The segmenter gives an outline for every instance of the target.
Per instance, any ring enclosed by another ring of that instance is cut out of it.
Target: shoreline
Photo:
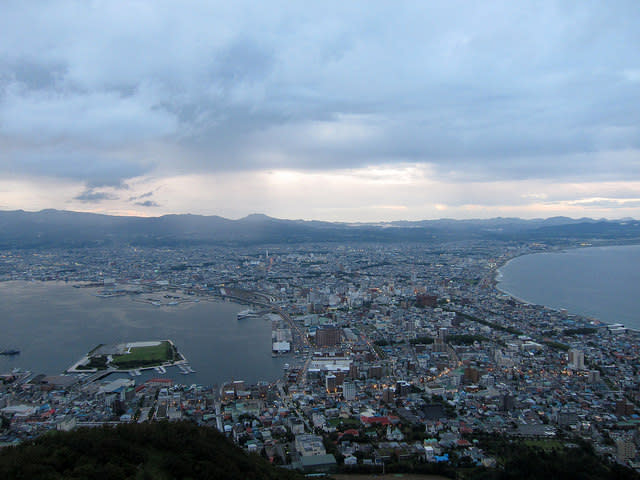
[[[569,246],[547,251],[533,252],[529,252],[517,254],[503,261],[494,268],[492,279],[492,286],[495,291],[501,294],[509,297],[520,304],[531,306],[540,306],[545,309],[555,312],[565,312],[578,318],[585,321],[595,323],[604,326],[614,325],[621,322],[615,322],[611,323],[598,318],[575,312],[566,307],[555,307],[530,301],[520,297],[499,286],[501,282],[502,273],[500,270],[513,260],[522,257],[532,255],[555,254],[560,254],[574,250],[588,250],[602,248],[633,247],[633,246],[640,247],[640,243],[628,243],[630,244],[587,245]],[[640,332],[640,329],[625,326],[623,327],[630,331],[636,333]]]

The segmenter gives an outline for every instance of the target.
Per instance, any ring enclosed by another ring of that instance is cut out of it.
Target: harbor
[[[4,373],[18,367],[39,373],[58,374],[87,354],[87,350],[100,343],[116,344],[139,339],[170,338],[186,358],[193,371],[185,374],[177,367],[166,368],[168,373],[160,375],[154,369],[142,371],[140,376],[125,373],[128,377],[142,379],[152,374],[164,377],[175,376],[189,378],[189,382],[207,385],[218,384],[229,378],[243,378],[252,383],[262,379],[273,381],[281,375],[283,360],[271,357],[272,329],[269,321],[258,319],[237,320],[237,314],[248,307],[229,301],[224,301],[208,292],[189,293],[190,289],[171,289],[165,286],[148,287],[134,284],[119,284],[117,288],[125,288],[136,293],[111,298],[99,298],[94,295],[101,287],[73,288],[76,284],[61,282],[3,282],[0,286],[0,301],[3,310],[0,322],[12,336],[5,336],[2,347],[6,350],[20,350],[20,354],[0,356],[0,367]],[[157,307],[136,300],[150,297],[172,302],[177,299],[165,299],[164,295],[180,296],[186,301],[176,306]],[[254,307],[258,312],[267,308]]]

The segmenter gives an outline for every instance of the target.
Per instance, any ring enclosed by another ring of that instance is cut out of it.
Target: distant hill
[[[151,218],[116,216],[53,210],[30,212],[20,211],[0,211],[0,248],[53,248],[106,246],[126,244],[144,246],[177,246],[207,244],[230,245],[268,243],[342,242],[439,242],[486,239],[509,241],[559,241],[563,239],[588,240],[595,238],[611,240],[640,241],[640,222],[632,219],[616,220],[571,219],[566,217],[526,220],[515,218],[499,218],[475,220],[454,220],[450,219],[353,224],[312,221],[278,219],[255,213],[239,220],[226,219],[218,216],[185,215],[168,215]]]
[[[303,479],[302,475],[272,466],[264,459],[256,455],[248,455],[216,430],[187,423],[124,424],[114,427],[81,429],[71,432],[52,432],[22,445],[0,449],[0,478],[47,479],[168,479],[184,478],[203,479]]]

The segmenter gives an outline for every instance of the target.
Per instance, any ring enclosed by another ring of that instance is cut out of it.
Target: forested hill
[[[216,430],[187,423],[149,423],[76,430],[72,432],[53,432],[21,445],[0,450],[0,478],[13,479],[173,479],[182,478],[205,479],[299,479],[304,477],[294,472],[275,467],[259,456],[246,454]]]

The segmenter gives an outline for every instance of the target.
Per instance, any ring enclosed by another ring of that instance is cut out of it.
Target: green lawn
[[[121,355],[114,356],[111,363],[115,366],[121,368],[131,368],[155,365],[159,365],[165,362],[174,360],[174,351],[171,345],[168,341],[162,341],[159,345],[153,346],[137,347],[131,348],[130,353]]]
[[[327,420],[327,425],[338,428],[339,430],[354,429],[358,429],[361,425],[360,420],[352,418],[341,418],[337,417],[335,418],[331,418]]]

